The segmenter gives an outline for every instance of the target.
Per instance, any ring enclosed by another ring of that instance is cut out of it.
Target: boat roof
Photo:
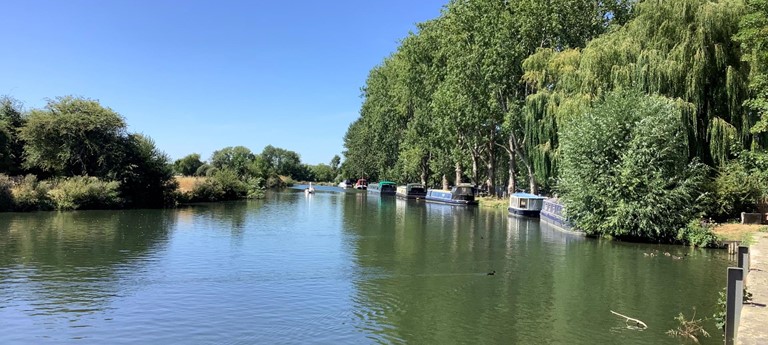
[[[514,193],[510,196],[519,198],[536,199],[547,199],[544,197],[528,193],[520,192],[516,192],[518,193]]]
[[[395,185],[396,183],[389,181],[379,181],[380,186],[381,185],[385,185],[388,184]]]

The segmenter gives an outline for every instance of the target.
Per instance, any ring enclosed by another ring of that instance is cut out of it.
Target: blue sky
[[[258,153],[268,144],[296,151],[307,164],[327,163],[343,150],[343,136],[349,124],[357,118],[361,102],[360,91],[370,69],[395,50],[399,41],[415,28],[416,23],[437,17],[447,0],[333,1],[276,1],[52,0],[48,1],[27,0],[4,2],[0,31],[0,95],[9,95],[23,102],[26,109],[44,107],[47,98],[72,95],[96,99],[125,117],[130,131],[143,133],[153,138],[158,147],[175,159],[190,153],[200,153],[206,160],[214,150],[229,146],[243,145]]]

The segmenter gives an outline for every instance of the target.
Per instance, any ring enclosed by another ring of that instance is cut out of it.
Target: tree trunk
[[[449,183],[446,175],[444,173],[442,176],[442,184],[443,190],[449,190]]]
[[[425,186],[426,186],[428,173],[429,173],[429,156],[424,156],[423,158],[422,156],[421,173],[420,178],[421,180],[421,184]]]
[[[515,177],[516,175],[516,156],[514,152],[512,142],[510,138],[509,143],[510,149],[508,150],[509,160],[509,172],[508,187],[507,189],[509,196],[517,191]]]
[[[462,171],[461,164],[458,162],[456,162],[455,175],[455,183],[457,186],[460,182],[461,184],[462,176]]]
[[[495,136],[494,129],[491,129],[491,133],[490,138],[487,144],[488,146],[488,159],[486,164],[488,171],[488,179],[487,181],[488,191],[490,195],[497,196],[495,188],[496,168],[496,160],[494,147],[495,143]]]
[[[473,185],[478,185],[478,157],[474,150],[472,150],[472,181],[471,181]]]
[[[538,189],[537,184],[535,180],[535,176],[531,165],[527,164],[528,175],[529,179],[529,183],[530,193],[533,194],[538,194]]]

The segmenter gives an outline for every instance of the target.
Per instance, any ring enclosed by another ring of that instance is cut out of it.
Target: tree
[[[749,85],[750,97],[745,104],[754,113],[758,120],[751,130],[754,134],[763,133],[768,133],[768,0],[746,0],[747,12],[741,19],[736,40],[741,43],[744,54],[743,58],[749,65],[750,70],[749,77]],[[763,142],[763,147],[767,144]]]
[[[246,178],[250,176],[250,166],[255,158],[255,156],[251,151],[251,150],[243,146],[238,146],[234,147],[226,147],[213,153],[210,160],[210,164],[214,167],[220,170],[230,170],[237,174],[241,178]]]
[[[18,135],[18,130],[24,125],[25,121],[23,115],[22,104],[18,101],[7,96],[0,97],[0,173],[5,173],[14,175],[23,173],[22,167],[23,159],[23,142]]]
[[[688,162],[687,134],[682,110],[676,102],[660,96],[647,96],[637,91],[616,91],[608,94],[585,114],[567,123],[562,133],[561,150],[562,157],[559,189],[568,209],[568,216],[579,229],[594,235],[609,235],[621,238],[641,238],[660,241],[675,241],[679,230],[685,227],[702,212],[700,197],[703,191],[706,174],[705,166],[697,161]]]
[[[334,155],[330,162],[330,166],[332,170],[334,177],[337,175],[339,167],[340,167],[341,159],[338,155]]]
[[[19,132],[19,137],[25,142],[24,151],[26,159],[25,164],[26,168],[37,168],[65,176],[86,175],[100,177],[113,175],[121,160],[120,148],[126,135],[126,125],[122,117],[111,109],[101,106],[98,101],[68,96],[50,100],[44,110],[32,110],[25,124]]]
[[[315,181],[328,182],[335,180],[336,175],[334,171],[333,167],[325,164],[317,164],[319,165],[310,166],[311,171]]]
[[[268,145],[264,149],[261,154],[261,156],[267,166],[276,174],[286,176],[290,176],[297,179],[301,179],[301,176],[304,172],[301,162],[300,157],[296,152]]]
[[[121,197],[126,200],[127,204],[132,207],[156,207],[171,206],[175,205],[174,193],[178,186],[173,174],[173,169],[168,156],[157,149],[154,143],[151,139],[140,134],[130,134],[125,139],[122,147],[123,155],[123,160],[116,178],[120,183],[119,189]]]
[[[193,153],[175,161],[173,165],[176,173],[185,176],[191,176],[195,175],[197,171],[204,163],[199,159],[201,158],[200,154]]]

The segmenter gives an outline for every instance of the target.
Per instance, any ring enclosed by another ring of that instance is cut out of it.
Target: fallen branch
[[[648,327],[645,323],[637,319],[629,317],[619,313],[615,312],[611,310],[610,312],[618,316],[622,317],[626,319],[625,322],[627,322],[631,321],[635,323],[635,326],[642,327],[643,329],[647,329]]]

